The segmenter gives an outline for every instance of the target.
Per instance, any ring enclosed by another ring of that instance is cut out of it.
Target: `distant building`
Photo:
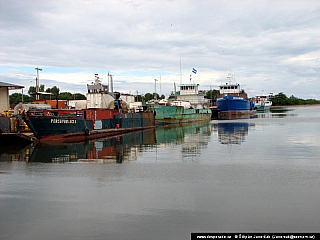
[[[1,82],[0,83],[0,114],[3,114],[5,110],[6,110],[10,109],[9,96],[9,90],[13,90],[20,89],[24,88],[24,86],[15,85],[7,83]]]

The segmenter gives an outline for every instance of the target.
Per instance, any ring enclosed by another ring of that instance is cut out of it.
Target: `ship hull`
[[[218,118],[225,118],[227,119],[232,118],[236,118],[247,117],[257,112],[254,109],[254,105],[252,101],[244,97],[236,96],[224,96],[217,99],[217,104]]]
[[[86,119],[82,116],[73,115],[67,115],[49,116],[45,115],[39,116],[26,116],[26,121],[29,127],[39,141],[61,141],[65,142],[96,138],[121,134],[133,131],[141,130],[155,127],[154,113],[120,113],[109,111],[106,113],[102,110],[99,111],[95,110],[87,110],[85,116],[90,116],[90,111],[93,111],[91,115],[96,117],[92,119]],[[99,118],[99,115],[103,116],[107,115],[107,118]]]
[[[217,107],[218,111],[248,111],[252,110],[252,107],[249,99],[244,98],[246,97],[227,96],[223,96],[225,97],[218,98],[217,101]]]
[[[262,106],[257,106],[256,109],[258,111],[266,111],[270,110],[271,106],[272,105],[267,106],[269,105],[260,105]]]
[[[259,111],[266,111],[270,110],[272,104],[270,103],[272,102],[258,102],[260,103],[256,103],[255,106],[256,110]]]
[[[156,125],[178,124],[184,123],[188,123],[196,121],[206,121],[211,120],[211,110],[203,109],[184,109],[184,107],[180,106],[167,106],[157,105],[159,106],[154,106],[155,115],[155,119]]]

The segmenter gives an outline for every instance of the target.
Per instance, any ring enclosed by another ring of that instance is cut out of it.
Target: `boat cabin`
[[[239,84],[229,84],[227,83],[224,85],[219,86],[220,95],[221,94],[226,94],[241,93],[240,86]]]
[[[239,84],[230,84],[226,83],[225,85],[220,85],[219,88],[219,92],[218,97],[229,96],[239,96],[243,97],[248,98],[248,97],[244,90],[242,90]]]
[[[181,84],[180,87],[180,95],[190,95],[197,94],[199,93],[198,88],[199,84],[189,83],[191,84]]]
[[[95,78],[95,82],[92,82],[92,84],[87,84],[87,89],[88,91],[86,95],[87,101],[87,108],[96,108],[113,109],[113,105],[112,102],[114,101],[114,97],[113,97],[111,92],[109,92],[109,85],[106,85],[102,84],[100,78],[99,78],[96,73]]]
[[[108,93],[109,91],[109,86],[107,85],[102,84],[99,82],[97,82],[90,85],[88,83],[87,86],[88,93]]]

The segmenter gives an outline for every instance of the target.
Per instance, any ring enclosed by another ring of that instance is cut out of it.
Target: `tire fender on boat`
[[[85,127],[84,132],[86,133],[84,134],[88,136],[89,134],[90,136],[90,131],[88,127]]]

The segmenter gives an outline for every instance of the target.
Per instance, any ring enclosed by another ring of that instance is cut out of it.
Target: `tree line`
[[[135,101],[140,102],[146,102],[153,99],[165,99],[165,95],[162,94],[161,96],[157,93],[147,93],[143,95],[136,95],[135,97]]]
[[[52,88],[48,88],[44,91],[45,86],[41,84],[39,88],[39,92],[42,92],[51,93],[51,95],[43,95],[42,94],[41,99],[50,100],[85,100],[86,96],[80,93],[77,93],[73,94],[69,92],[60,92],[60,90],[58,87],[54,86]],[[31,102],[35,100],[36,87],[32,86],[30,86],[28,92],[29,95],[18,93],[11,94],[9,97],[10,104],[17,104],[23,101],[24,102]]]
[[[292,95],[289,97],[288,97],[282,92],[279,93],[279,94],[272,96],[270,96],[270,100],[272,101],[272,105],[275,106],[295,105],[303,105],[316,104],[320,104],[320,101],[313,99],[304,99],[298,98]]]

